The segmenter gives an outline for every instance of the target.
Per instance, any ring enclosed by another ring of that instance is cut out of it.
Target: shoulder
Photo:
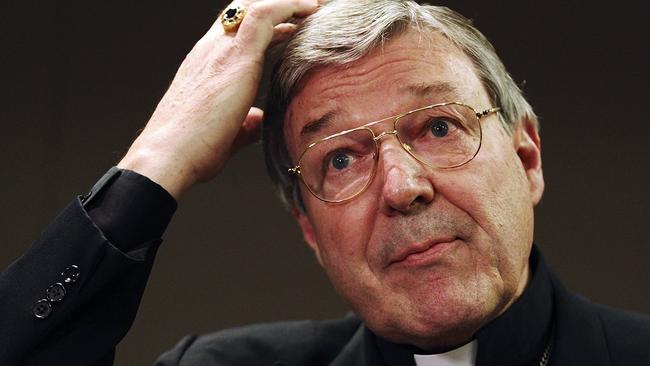
[[[162,365],[216,365],[293,364],[316,365],[329,363],[351,338],[361,324],[360,320],[351,314],[341,319],[319,321],[307,320],[257,324],[234,328],[199,336],[190,336],[183,339],[175,348],[161,356],[157,364]]]
[[[595,303],[584,297],[568,290],[564,287],[557,277],[550,273],[554,299],[555,339],[553,355],[562,364],[617,365],[650,365],[650,316],[618,309]]]
[[[593,307],[595,312],[600,320],[610,352],[610,356],[614,364],[627,365],[631,365],[643,360],[650,362],[650,316],[643,314],[613,308],[598,304],[594,304]]]
[[[624,365],[647,364],[650,360],[650,316],[643,314],[610,307],[600,304],[594,303],[580,295],[572,294],[571,302],[575,309],[574,315],[584,317],[591,320],[589,328],[602,335],[612,365]]]

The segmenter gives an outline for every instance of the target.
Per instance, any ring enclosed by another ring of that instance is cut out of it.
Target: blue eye
[[[449,127],[447,121],[439,119],[438,119],[431,122],[430,127],[432,134],[437,137],[444,137],[448,134],[449,130]]]
[[[343,153],[338,153],[333,156],[333,157],[331,161],[332,166],[336,169],[339,170],[345,169],[349,164],[349,156]]]

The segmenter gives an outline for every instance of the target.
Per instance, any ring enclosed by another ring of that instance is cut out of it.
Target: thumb
[[[264,112],[259,108],[255,107],[251,107],[241,126],[232,146],[231,153],[234,154],[242,148],[259,140],[261,136],[261,129]]]

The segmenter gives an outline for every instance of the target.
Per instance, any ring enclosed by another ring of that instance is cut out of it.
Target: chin
[[[428,291],[429,296],[417,296],[412,294],[374,308],[372,312],[364,315],[358,313],[371,330],[383,338],[395,343],[412,345],[427,350],[452,348],[470,341],[478,330],[501,313],[508,303],[497,300],[505,298],[500,291],[495,291],[492,286],[481,286],[476,282],[471,290],[464,286],[449,286],[445,289],[438,288],[434,291]]]

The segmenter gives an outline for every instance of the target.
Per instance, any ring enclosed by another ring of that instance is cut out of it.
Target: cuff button
[[[65,297],[66,293],[65,287],[60,283],[56,283],[52,285],[46,290],[47,299],[52,302],[59,302]]]
[[[67,284],[75,283],[78,279],[80,276],[80,271],[79,267],[75,265],[70,265],[72,266],[67,267],[61,274],[64,283],[69,283]]]
[[[52,306],[47,299],[43,299],[41,300],[40,300],[33,306],[32,311],[35,317],[40,319],[44,319],[46,318],[51,314],[52,310]]]

